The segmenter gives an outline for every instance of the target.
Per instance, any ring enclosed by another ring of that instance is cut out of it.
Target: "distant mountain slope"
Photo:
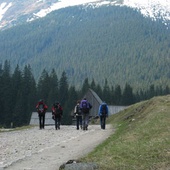
[[[6,59],[10,60],[14,68],[18,63],[21,67],[26,64],[31,64],[34,75],[38,78],[44,68],[50,71],[54,67],[59,75],[64,69],[69,77],[69,83],[75,84],[77,86],[81,85],[83,80],[87,77],[90,79],[94,78],[96,82],[101,83],[102,86],[106,77],[111,85],[118,84],[123,85],[127,82],[136,87],[146,87],[153,83],[165,86],[165,85],[170,84],[170,72],[169,68],[170,62],[170,30],[163,25],[161,20],[153,21],[149,18],[145,18],[136,11],[126,7],[112,6],[104,6],[95,9],[89,8],[83,8],[80,6],[58,10],[53,12],[44,18],[35,21],[30,24],[23,25],[9,29],[0,33],[0,61],[2,62]]]

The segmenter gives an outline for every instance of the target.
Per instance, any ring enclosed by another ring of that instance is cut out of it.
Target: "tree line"
[[[69,85],[68,79],[65,71],[62,72],[61,77],[59,77],[53,68],[50,73],[44,69],[41,74],[40,78],[36,81],[32,73],[31,66],[29,65],[25,65],[24,69],[21,70],[18,64],[11,74],[11,69],[10,62],[6,60],[3,65],[1,63],[0,70],[0,109],[0,127],[11,127],[11,123],[13,127],[17,127],[29,124],[32,112],[36,111],[35,108],[37,102],[42,98],[48,106],[48,111],[51,111],[52,104],[56,101],[60,102],[63,108],[64,112],[62,123],[65,124],[71,124],[72,120],[70,114],[75,105],[77,100],[82,98],[85,94],[89,88],[93,89],[99,96],[102,100],[106,102],[110,105],[130,105],[139,101],[148,99],[154,96],[170,94],[170,90],[168,86],[164,88],[151,85],[148,90],[139,90],[134,92],[132,88],[127,82],[122,90],[121,85],[111,86],[111,88],[106,77],[105,81],[104,86],[100,86],[100,84],[96,84],[94,78],[90,83],[88,77],[84,80],[82,87],[79,89],[72,85]]]

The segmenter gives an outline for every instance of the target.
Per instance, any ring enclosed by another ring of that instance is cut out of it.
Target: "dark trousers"
[[[56,131],[58,129],[60,129],[61,121],[61,116],[55,116],[55,127]]]
[[[83,130],[88,130],[89,117],[89,113],[82,113],[82,120]]]
[[[45,113],[39,113],[39,127],[40,129],[44,129],[45,121]]]
[[[100,121],[101,129],[105,129],[106,117],[107,116],[100,116]]]
[[[79,129],[79,125],[82,129],[82,116],[76,116],[76,120],[77,130]]]

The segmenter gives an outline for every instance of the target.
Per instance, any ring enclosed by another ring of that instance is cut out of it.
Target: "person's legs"
[[[57,118],[58,119],[55,115],[55,127],[56,131],[58,127],[57,125],[57,120],[58,122]]]
[[[45,122],[45,112],[42,116],[42,127],[44,130]]]
[[[83,130],[85,130],[85,113],[83,113],[82,118],[82,122]]]
[[[76,120],[77,130],[79,130],[79,116],[76,116]]]
[[[101,115],[100,118],[100,124],[102,130],[103,128],[102,126],[103,122],[102,124],[103,119]]]
[[[82,129],[82,116],[79,116],[79,120],[81,129]]]
[[[106,118],[107,117],[103,116],[103,129],[105,129],[105,124]]]
[[[58,117],[58,129],[60,129],[61,119],[61,117]]]
[[[89,113],[86,113],[85,116],[85,130],[88,130],[89,117]]]
[[[39,113],[39,127],[41,130],[41,115]]]

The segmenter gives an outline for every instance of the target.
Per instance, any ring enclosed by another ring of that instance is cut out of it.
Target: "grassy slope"
[[[108,123],[112,123],[116,130],[115,134],[114,134],[103,143],[97,147],[94,151],[81,160],[90,162],[93,161],[98,163],[101,170],[144,170],[148,169],[150,170],[154,169],[165,170],[170,170],[170,95],[166,96],[153,98],[147,101],[144,101],[131,106],[118,114],[110,116]]]

